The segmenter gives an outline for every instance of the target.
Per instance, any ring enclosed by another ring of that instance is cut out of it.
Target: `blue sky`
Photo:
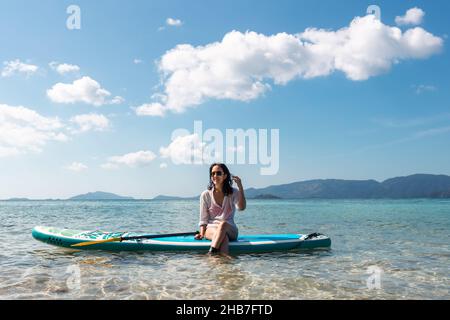
[[[446,1],[380,1],[376,3],[361,1],[132,1],[0,1],[0,197],[63,198],[86,192],[100,190],[141,198],[151,198],[159,194],[190,196],[199,194],[208,182],[208,165],[176,164],[169,158],[163,158],[160,149],[177,150],[171,139],[173,131],[181,127],[193,132],[194,121],[202,121],[204,129],[256,129],[279,129],[279,169],[275,175],[260,175],[261,164],[230,164],[231,171],[243,180],[244,187],[262,187],[302,180],[329,178],[378,180],[417,173],[450,174],[450,130],[449,87],[450,61],[447,50],[450,4]],[[81,30],[69,30],[65,24],[70,15],[65,11],[72,3],[80,6]],[[378,22],[366,17],[366,8],[372,4],[378,5],[381,11],[381,32],[370,32]],[[139,107],[161,114],[143,115],[137,111]]]

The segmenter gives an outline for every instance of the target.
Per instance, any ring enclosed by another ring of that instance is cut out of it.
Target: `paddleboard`
[[[192,251],[207,252],[211,246],[211,241],[205,239],[201,240],[195,240],[193,236],[177,236],[146,239],[130,240],[118,242],[103,243],[73,248],[72,245],[77,243],[121,237],[132,236],[139,236],[139,233],[121,232],[105,232],[97,230],[91,231],[84,231],[41,226],[37,226],[32,231],[32,236],[36,239],[45,243],[56,246],[80,250],[132,251]],[[282,251],[301,249],[326,248],[331,246],[331,239],[325,235],[317,234],[310,235],[302,234],[260,234],[256,235],[240,235],[236,241],[230,241],[229,248],[231,253],[252,253]]]

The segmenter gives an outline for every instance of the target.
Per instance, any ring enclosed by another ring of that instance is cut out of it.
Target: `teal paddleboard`
[[[146,239],[130,240],[119,242],[114,242],[102,243],[74,248],[72,245],[82,242],[86,242],[120,237],[139,236],[139,233],[119,232],[114,233],[98,231],[85,231],[65,229],[41,226],[36,226],[32,232],[32,236],[36,239],[45,243],[61,247],[82,250],[132,251],[194,251],[205,252],[209,250],[211,243],[209,240],[195,240],[193,236],[177,236]],[[282,251],[298,249],[303,249],[326,248],[331,246],[331,239],[325,235],[317,234],[310,235],[294,234],[270,234],[266,235],[245,235],[241,236],[235,241],[230,242],[229,247],[231,253],[250,253]]]

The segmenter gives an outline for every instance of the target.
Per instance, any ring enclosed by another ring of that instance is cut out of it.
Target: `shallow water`
[[[38,224],[84,230],[129,231],[153,233],[191,232],[197,230],[198,214],[198,201],[26,201],[11,202],[0,201],[0,224],[3,235],[0,245],[0,299],[449,299],[450,223],[450,200],[420,200],[248,200],[247,210],[237,214],[236,219],[241,234],[272,233],[301,233],[320,232],[332,237],[332,246],[330,250],[299,251],[265,254],[246,254],[228,258],[189,253],[173,253],[76,251],[54,247],[38,242],[31,237],[31,229]]]

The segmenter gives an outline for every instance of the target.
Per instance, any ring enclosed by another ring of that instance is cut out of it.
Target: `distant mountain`
[[[251,199],[269,199],[267,200],[272,199],[282,199],[279,197],[274,195],[268,194],[262,194],[258,195]]]
[[[360,181],[328,179],[329,180],[312,180],[306,181],[267,187],[262,189],[248,189],[245,193],[250,198],[254,198],[264,194],[269,194],[286,199],[299,199],[322,198],[370,198],[379,193],[382,189],[378,182],[373,180]]]
[[[450,177],[445,175],[414,174],[406,177],[399,177],[386,180],[382,183],[384,190],[383,196],[387,196],[391,198],[416,198],[420,197],[429,198],[433,198],[450,197]]]
[[[6,201],[31,201],[30,199],[26,198],[11,198],[9,199],[4,200]]]
[[[85,194],[75,196],[68,199],[69,200],[134,200],[134,198],[130,197],[121,196],[111,193],[96,191],[98,192],[92,192]]]
[[[398,177],[386,180],[380,183],[374,180],[339,180],[335,179],[317,180],[312,180],[287,184],[272,186],[260,189],[250,188],[245,191],[246,197],[251,198],[256,198],[268,194],[285,199],[312,199],[316,198],[325,199],[364,199],[387,198],[450,198],[450,176],[442,175],[417,174],[409,176],[403,177]]]

